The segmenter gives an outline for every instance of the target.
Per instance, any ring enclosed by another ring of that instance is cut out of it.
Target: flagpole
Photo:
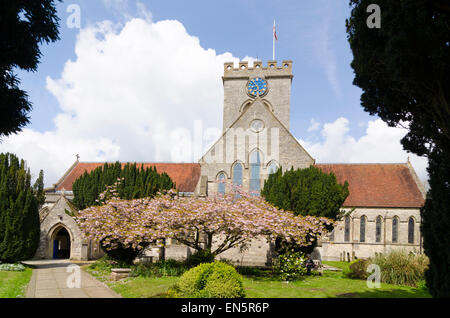
[[[275,58],[275,21],[274,19],[273,32],[273,59],[272,59],[274,62]]]

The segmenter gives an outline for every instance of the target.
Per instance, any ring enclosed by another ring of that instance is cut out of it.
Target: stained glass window
[[[376,220],[376,242],[381,242],[381,232],[382,220],[381,216],[378,216]]]
[[[408,223],[408,243],[412,244],[413,242],[414,244],[414,219],[411,217],[410,216]]]
[[[220,173],[218,177],[218,193],[223,194],[221,195],[225,194],[225,185],[226,177],[224,173]]]
[[[267,82],[263,79],[259,77],[257,77],[252,79],[248,82],[247,87],[248,92],[250,95],[255,97],[264,95],[267,91],[268,87],[267,86]]]
[[[394,243],[398,243],[398,217],[394,217],[392,223],[392,242]]]
[[[344,241],[348,242],[349,240],[350,242],[350,218],[351,217],[347,216],[346,215],[345,220],[344,237]]]
[[[251,154],[250,159],[250,192],[254,192],[251,194],[257,195],[257,193],[259,193],[261,184],[260,177],[261,160],[259,151],[255,151]]]
[[[242,186],[243,174],[243,167],[241,163],[236,163],[233,168],[233,184],[235,185]]]
[[[366,217],[364,216],[362,216],[360,220],[360,242],[365,242],[365,237],[366,221]]]

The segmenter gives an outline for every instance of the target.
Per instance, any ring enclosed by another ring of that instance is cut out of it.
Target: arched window
[[[273,160],[268,167],[268,173],[271,174],[276,173],[279,167],[278,166]]]
[[[223,196],[225,193],[225,185],[226,177],[224,173],[223,172],[219,174],[217,180],[218,178],[218,193],[222,194]]]
[[[349,240],[350,242],[350,218],[351,217],[347,216],[345,218],[344,236],[344,241],[348,242]]]
[[[366,217],[364,216],[362,216],[360,220],[360,242],[365,242],[365,237],[366,221]]]
[[[398,243],[398,227],[399,221],[398,217],[395,216],[393,219],[392,224],[392,242],[394,243]]]
[[[242,186],[243,176],[243,167],[241,163],[236,163],[233,168],[233,184],[238,186]]]
[[[378,216],[376,219],[376,236],[375,234],[376,238],[376,242],[381,242],[381,232],[382,220],[381,216]]]
[[[261,182],[260,179],[261,157],[259,151],[255,151],[251,154],[250,159],[250,192],[253,192],[254,195],[257,195],[258,192],[259,194]]]
[[[408,243],[412,244],[413,242],[414,244],[414,218],[412,217],[410,217],[408,223]]]

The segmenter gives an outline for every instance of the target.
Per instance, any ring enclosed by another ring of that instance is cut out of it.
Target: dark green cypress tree
[[[40,233],[39,208],[39,204],[42,200],[41,190],[37,191],[31,186],[31,176],[30,171],[26,169],[24,160],[20,160],[13,154],[8,153],[6,154],[0,154],[0,260],[4,262],[15,262],[31,258],[33,257],[38,246]],[[41,181],[37,181],[37,188],[40,187]],[[43,173],[41,173],[42,181],[42,192],[43,190]]]
[[[445,150],[435,149],[429,157],[429,165],[428,169],[430,186],[425,203],[421,211],[422,222],[421,227],[423,238],[423,243],[425,254],[429,257],[430,265],[426,272],[426,281],[428,289],[433,297],[450,298],[450,236],[448,233],[450,226],[450,185],[448,180],[450,180],[450,154],[449,150]]]
[[[128,163],[123,166],[119,161],[113,164],[106,163],[95,169],[89,173],[86,172],[75,181],[72,186],[74,197],[73,202],[78,209],[83,209],[89,206],[96,205],[99,194],[103,192],[107,187],[115,183],[119,178],[123,178],[117,188],[119,198],[126,199],[133,199],[147,197],[151,197],[155,195],[160,191],[172,189],[175,185],[169,176],[165,173],[159,174],[154,167],[144,168],[142,164],[139,168],[135,163]]]
[[[323,172],[316,167],[310,166],[309,168],[293,170],[292,168],[283,174],[281,168],[275,173],[271,174],[265,182],[261,195],[269,202],[281,209],[292,212],[296,215],[326,217],[335,220],[340,219],[342,205],[349,194],[347,181],[342,185],[338,183],[333,173],[328,174]],[[284,242],[278,238],[276,246],[279,253],[284,253],[288,250],[296,250],[310,254],[316,245],[315,243],[305,248]],[[327,231],[332,231],[332,226],[328,226]]]
[[[45,202],[44,180],[44,174],[43,170],[40,170],[39,176],[35,182],[35,183],[33,186],[34,191],[37,199],[40,206],[44,204]]]
[[[340,209],[343,203],[349,194],[347,181],[341,186],[337,181],[333,173],[328,174],[313,166],[305,169],[289,170],[283,174],[281,168],[275,173],[270,175],[261,193],[267,201],[282,209],[294,212],[297,215],[309,215],[326,217],[335,220],[340,216]]]

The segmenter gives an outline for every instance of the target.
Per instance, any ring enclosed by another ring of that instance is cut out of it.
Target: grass
[[[349,262],[341,261],[323,261],[323,265],[324,264],[334,267],[338,268],[344,271],[347,270],[349,270],[349,267],[350,263]]]
[[[25,296],[25,291],[26,287],[30,280],[32,273],[32,269],[27,267],[26,266],[25,271],[20,272],[12,271],[0,271],[0,298],[21,298]]]
[[[114,291],[125,298],[164,298],[167,291],[179,278],[175,276],[169,277],[131,277],[118,281],[112,281],[109,279],[110,269],[102,266],[98,266],[94,263],[93,265],[86,265],[81,268],[86,271],[96,278],[105,283]]]
[[[244,278],[244,285],[246,292],[248,298],[327,298],[331,297],[344,298],[425,298],[430,296],[427,290],[404,286],[381,284],[381,288],[377,289],[372,289],[368,288],[365,280],[356,280],[344,278],[341,272],[324,271],[323,276],[313,276],[305,277],[305,279],[288,283],[283,282],[272,279],[254,279]]]
[[[246,297],[253,298],[326,298],[330,297],[337,298],[426,298],[431,297],[426,289],[407,286],[391,285],[382,283],[380,289],[372,289],[368,288],[365,280],[356,280],[344,278],[341,272],[334,272],[325,270],[323,276],[310,276],[306,277],[302,280],[286,283],[269,276],[265,272],[261,272],[261,275],[243,275],[244,279],[244,286],[246,293]],[[84,269],[107,284],[113,290],[126,298],[164,298],[168,289],[173,286],[179,277],[132,277],[116,282],[108,280],[109,270],[105,268],[93,266],[85,266]],[[345,269],[348,264],[347,262],[323,262],[329,265]]]

